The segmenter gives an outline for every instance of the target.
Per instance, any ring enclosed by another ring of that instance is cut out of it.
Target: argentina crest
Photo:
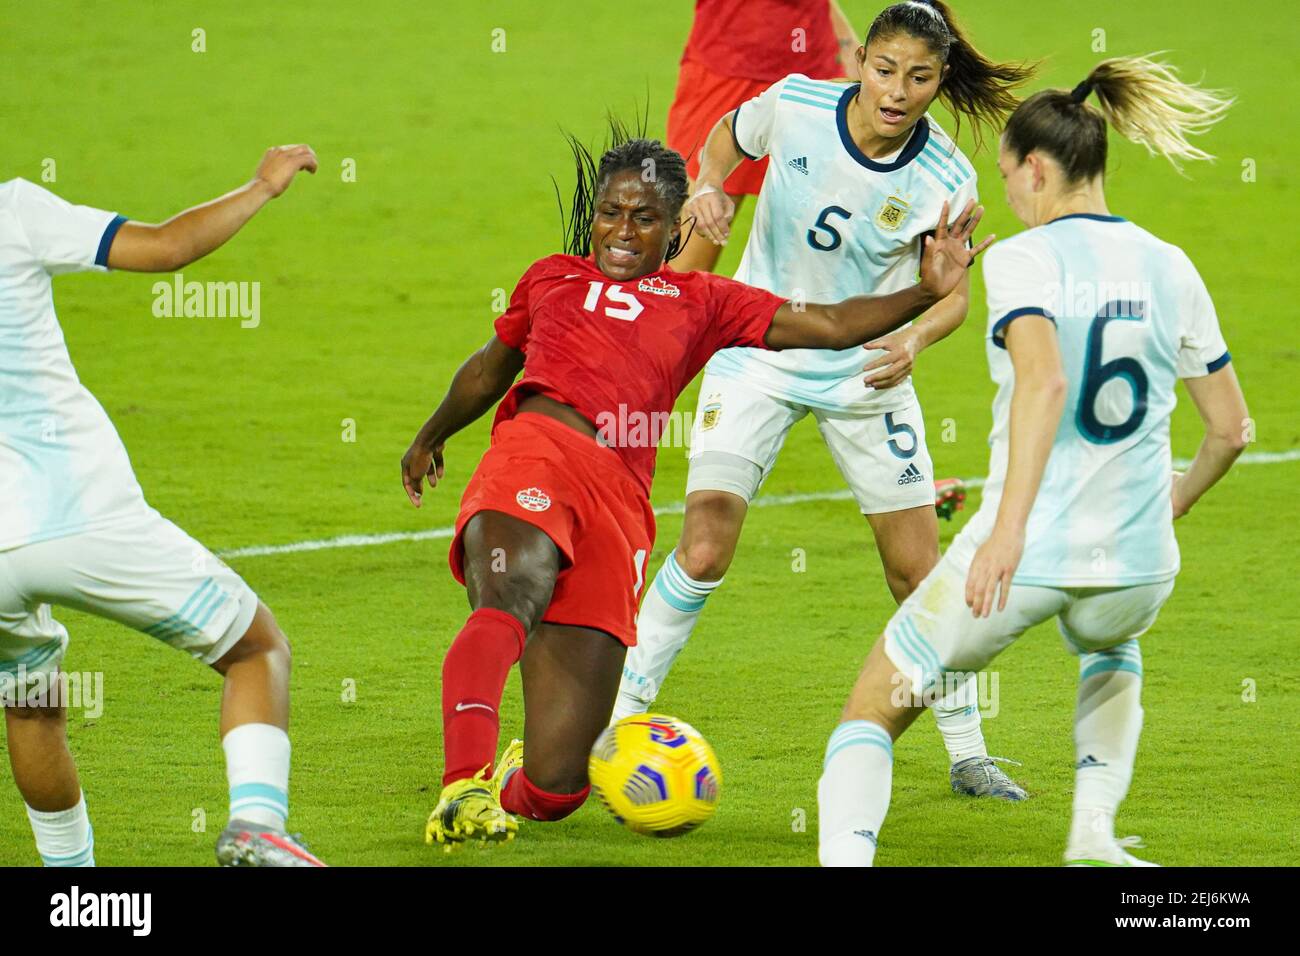
[[[879,228],[889,231],[896,231],[902,224],[908,214],[910,204],[901,198],[891,195],[885,202],[877,214],[875,221]]]
[[[702,430],[709,430],[716,426],[721,410],[721,394],[715,393],[708,398],[702,411],[701,420],[701,426]]]

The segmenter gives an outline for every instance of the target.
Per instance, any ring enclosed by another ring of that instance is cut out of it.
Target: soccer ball
[[[620,823],[637,833],[663,837],[681,835],[705,822],[714,814],[720,795],[721,770],[710,744],[691,726],[675,718],[656,714],[627,716],[604,730],[593,746],[589,762],[589,777],[595,793]]]

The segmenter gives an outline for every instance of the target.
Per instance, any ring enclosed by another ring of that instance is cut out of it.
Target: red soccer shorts
[[[769,82],[719,75],[697,63],[688,61],[681,64],[677,90],[667,118],[667,145],[686,157],[688,174],[694,182],[699,173],[699,157],[710,132],[719,119],[771,86]],[[765,156],[758,162],[744,160],[724,183],[724,191],[730,195],[757,195],[760,191],[768,163]]]
[[[453,576],[464,585],[462,530],[473,516],[484,510],[497,511],[531,524],[545,533],[562,553],[561,569],[543,622],[592,628],[608,632],[628,647],[636,644],[635,620],[647,561],[655,535],[654,515],[645,492],[615,451],[547,416],[526,412],[500,423],[464,494],[449,557]]]

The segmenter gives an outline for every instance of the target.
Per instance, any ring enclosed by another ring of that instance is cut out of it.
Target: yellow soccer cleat
[[[507,776],[512,770],[523,769],[523,740],[514,738],[502,754],[491,782],[493,796],[499,803],[506,781]]]
[[[426,844],[439,843],[449,852],[457,844],[473,839],[485,842],[504,842],[513,839],[518,829],[518,819],[502,809],[494,789],[495,780],[486,779],[486,767],[473,777],[456,781],[444,788],[438,804],[429,817],[425,831]]]

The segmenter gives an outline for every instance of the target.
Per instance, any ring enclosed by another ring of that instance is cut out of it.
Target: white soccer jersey
[[[983,258],[989,309],[988,362],[998,390],[993,407],[990,472],[981,507],[966,531],[973,543],[982,542],[993,528],[1007,469],[1013,368],[1003,340],[1008,324],[1029,313],[1053,318],[1069,391],[1053,447],[1027,526],[1025,550],[1014,581],[1021,584],[1064,587],[1123,586],[1167,580],[1178,573],[1179,555],[1172,524],[1169,420],[1176,403],[1175,379],[1206,376],[1231,360],[1205,285],[1185,253],[1122,218],[1081,214],[1066,216],[994,245]]]
[[[752,158],[771,157],[743,257],[735,278],[793,300],[830,303],[858,294],[889,294],[916,282],[924,234],[933,228],[945,200],[954,218],[968,200],[976,197],[976,176],[969,162],[931,119],[921,118],[900,154],[888,161],[874,161],[863,154],[848,134],[847,113],[859,85],[812,80],[794,73],[737,109],[733,117],[737,146]],[[767,350],[740,348],[721,351],[707,365],[711,373],[740,379],[776,398],[833,410],[881,413],[908,406],[916,400],[910,378],[899,386],[878,392],[864,387],[862,368],[881,353],[856,347],[844,350]]]
[[[72,205],[30,182],[19,179],[0,184],[0,551],[105,525],[144,503],[123,445],[104,409],[80,382],[70,359],[54,308],[51,277],[63,273],[105,269],[109,245],[125,217],[88,207]]]

